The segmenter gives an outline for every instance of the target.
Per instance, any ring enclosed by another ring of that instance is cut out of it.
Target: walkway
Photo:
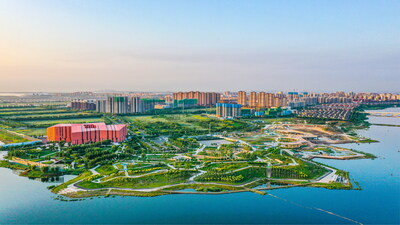
[[[101,174],[95,170],[101,166],[99,165],[97,165],[97,166],[89,170],[91,171],[93,175],[96,175]]]

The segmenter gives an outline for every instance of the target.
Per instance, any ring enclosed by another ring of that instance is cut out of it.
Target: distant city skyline
[[[63,92],[113,90],[118,91],[245,91],[303,91],[324,92],[344,91],[367,92],[399,92],[400,71],[400,1],[375,1],[369,0],[339,1],[238,1],[232,0],[226,1],[158,0],[146,1],[100,0],[96,1],[0,0],[0,92]]]

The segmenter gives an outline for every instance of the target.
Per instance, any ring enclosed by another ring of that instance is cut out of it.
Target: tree
[[[40,170],[43,174],[44,173],[48,172],[49,168],[46,166],[44,166],[40,168]]]

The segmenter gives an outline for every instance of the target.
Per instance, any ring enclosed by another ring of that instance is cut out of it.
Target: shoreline
[[[95,169],[99,167],[99,165],[89,171],[90,175],[77,180],[63,188],[57,191],[53,190],[62,187],[65,183],[55,186],[50,190],[59,195],[74,198],[84,198],[96,196],[123,195],[144,196],[155,196],[167,194],[226,194],[242,192],[254,192],[262,195],[261,190],[269,190],[304,186],[317,187],[321,187],[331,189],[352,189],[352,183],[348,177],[348,172],[344,180],[336,173],[340,170],[329,166],[321,166],[330,171],[314,180],[276,179],[268,178],[267,182],[273,181],[282,183],[291,184],[277,187],[253,188],[246,187],[246,185],[263,180],[265,184],[265,178],[258,178],[249,182],[236,185],[235,184],[192,182],[179,183],[150,188],[124,188],[112,187],[86,188],[79,185],[82,181],[91,181],[90,178],[94,176],[101,176],[96,178],[97,181],[108,177],[103,174],[100,175]],[[344,141],[354,143],[362,143],[360,138],[356,139],[350,139],[348,134],[344,133],[342,134],[333,130],[323,130],[324,126],[313,124],[306,125],[300,124],[292,124],[290,129],[282,130],[282,135],[286,135],[288,139],[299,136],[299,134],[292,134],[295,132],[300,133],[302,139],[310,143],[311,148],[317,146],[318,144],[315,138],[325,134],[326,137],[333,136],[341,136],[336,142]],[[306,160],[298,158],[309,163],[314,163],[312,159],[317,158],[343,160],[370,158],[375,158],[370,154],[350,149],[357,155],[344,155],[340,156],[324,155],[312,155]],[[211,188],[216,185],[223,190],[218,192],[209,191],[205,192],[199,191],[194,192],[182,191],[184,189],[168,190],[168,188],[183,186],[189,185],[193,187],[198,186],[199,188]],[[372,124],[369,125],[400,127],[400,125],[380,124]],[[298,142],[288,142],[285,140],[283,144],[295,144]],[[332,181],[335,176],[340,178],[338,182]],[[249,146],[255,151],[254,147],[243,141],[242,142]],[[377,142],[368,138],[368,143]],[[329,140],[322,140],[327,146],[331,145],[324,142],[329,142]],[[238,190],[232,190],[232,188],[238,188]],[[326,182],[319,182],[324,179]],[[160,171],[154,171],[153,173],[157,173]],[[330,179],[325,179],[328,175]],[[143,174],[144,177],[149,174]],[[234,161],[231,163],[239,163]],[[119,176],[111,178],[119,178]],[[307,182],[305,183],[297,183],[299,182]],[[246,169],[246,167],[240,169]]]

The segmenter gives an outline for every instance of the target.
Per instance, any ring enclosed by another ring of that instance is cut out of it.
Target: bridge
[[[391,117],[400,118],[400,112],[371,112],[365,111],[367,112],[362,112],[360,113],[365,113],[371,115],[371,116],[384,117]]]

